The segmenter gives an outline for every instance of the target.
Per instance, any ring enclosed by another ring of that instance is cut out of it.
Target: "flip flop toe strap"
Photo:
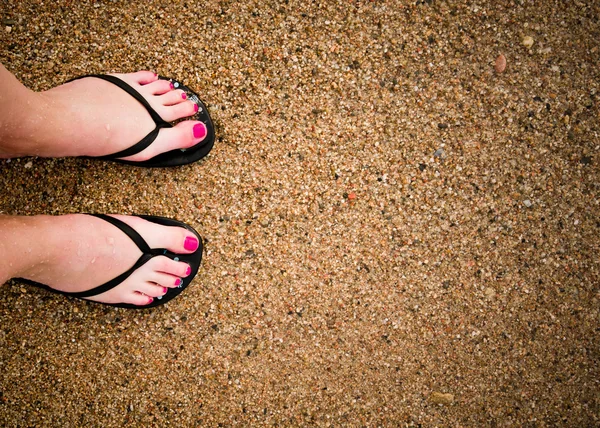
[[[124,233],[133,241],[143,254],[130,269],[111,280],[103,284],[86,291],[78,292],[66,292],[62,293],[75,297],[82,298],[86,298],[98,295],[107,291],[117,286],[127,279],[130,275],[151,259],[157,255],[162,254],[160,249],[151,249],[139,233],[127,224],[113,217],[102,214],[88,214],[108,222],[118,228]]]
[[[87,298],[101,294],[114,288],[120,284],[124,281],[133,273],[139,268],[155,256],[148,254],[143,254],[140,258],[131,268],[122,274],[107,282],[101,285],[86,291],[80,292],[65,292],[63,293],[73,297],[82,298]]]
[[[130,147],[119,152],[108,155],[94,157],[98,159],[113,160],[118,158],[122,158],[134,155],[141,152],[151,145],[154,141],[158,135],[160,129],[165,128],[172,127],[172,125],[168,123],[162,124],[157,124],[153,131],[146,135],[144,138],[134,145]]]

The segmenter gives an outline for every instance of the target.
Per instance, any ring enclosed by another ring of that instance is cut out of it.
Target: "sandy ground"
[[[81,212],[146,213],[173,217],[192,224],[206,239],[205,258],[199,276],[181,297],[154,311],[127,311],[71,300],[11,280],[0,295],[0,424],[4,426],[537,426],[599,426],[600,420],[599,256],[600,206],[600,4],[596,1],[228,1],[5,1],[0,2],[0,61],[28,86],[41,91],[80,74],[148,69],[180,79],[203,95],[217,126],[218,139],[211,154],[199,164],[167,170],[147,170],[100,161],[29,158],[0,161],[0,213],[25,215]],[[496,58],[506,57],[505,71],[495,71]]]

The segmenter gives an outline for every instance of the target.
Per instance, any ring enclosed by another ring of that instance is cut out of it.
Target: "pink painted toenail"
[[[173,89],[174,89],[174,84],[172,83],[170,83],[170,88]]]
[[[181,94],[181,95],[183,99],[186,99],[187,97],[188,96],[184,93]]]
[[[199,108],[197,104],[194,104],[194,111],[197,112],[198,112]]]
[[[191,271],[191,267],[189,265],[186,270],[185,276],[186,274],[186,276],[190,275]]]
[[[149,304],[151,304],[152,303],[154,299],[151,297],[149,297],[148,305]]]
[[[187,250],[191,251],[195,251],[198,247],[198,240],[194,237],[186,237],[185,241],[184,242],[184,248]]]
[[[178,277],[175,281],[175,286],[179,286],[182,282],[183,281],[179,278]]]
[[[193,127],[193,132],[194,138],[203,138],[206,134],[206,129],[204,125],[205,124],[199,123]]]
[[[163,294],[166,294],[168,290],[168,288],[167,287],[163,287]]]

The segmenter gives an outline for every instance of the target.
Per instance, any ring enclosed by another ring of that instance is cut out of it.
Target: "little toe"
[[[122,287],[117,287],[117,288],[98,295],[86,298],[88,300],[113,304],[122,304],[120,303],[130,304],[138,306],[142,306],[150,304],[154,299],[153,297],[134,291],[128,291],[124,292],[117,289]]]
[[[131,298],[131,301],[124,303],[128,303],[140,306],[145,306],[151,304],[154,300],[154,298],[146,295],[145,294],[135,293],[135,296]]]
[[[138,71],[138,72],[123,74],[112,74],[112,75],[121,79],[122,80],[139,84],[140,85],[147,85],[158,80],[158,75],[150,71]]]
[[[202,141],[205,137],[207,133],[206,127],[202,122],[192,121],[183,121],[171,128],[165,128],[161,129],[158,135],[152,144],[140,153],[121,159],[135,161],[142,161],[150,159],[162,153],[179,149],[186,149],[194,146]],[[178,107],[174,105],[172,108]]]

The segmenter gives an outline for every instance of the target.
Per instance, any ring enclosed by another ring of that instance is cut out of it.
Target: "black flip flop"
[[[170,167],[183,165],[195,162],[206,156],[211,150],[214,144],[215,136],[213,123],[209,115],[206,105],[202,102],[197,94],[188,87],[175,79],[159,76],[159,79],[166,80],[172,83],[176,89],[182,89],[186,94],[187,98],[198,105],[198,111],[190,119],[203,122],[207,130],[207,135],[201,142],[191,148],[175,150],[163,153],[145,161],[130,161],[119,159],[125,157],[131,156],[144,150],[154,142],[161,128],[173,127],[171,123],[164,121],[149,104],[144,97],[128,84],[115,76],[98,74],[92,74],[77,77],[68,81],[68,82],[84,78],[92,77],[101,79],[114,84],[128,93],[145,107],[156,125],[155,129],[140,141],[127,149],[108,155],[96,157],[85,157],[88,158],[109,160],[125,164],[143,167]]]
[[[85,300],[89,302],[130,309],[143,309],[155,307],[166,303],[179,295],[191,282],[197,273],[201,262],[203,250],[202,240],[199,234],[190,226],[184,223],[164,217],[142,215],[136,216],[151,222],[162,225],[183,227],[192,232],[198,238],[199,246],[193,254],[176,254],[164,249],[151,249],[142,237],[135,230],[125,223],[113,217],[100,214],[88,214],[102,219],[117,227],[124,233],[136,244],[143,254],[131,268],[122,274],[104,284],[82,292],[65,292],[53,289],[46,285],[41,283],[21,278],[16,279],[22,282],[32,285],[60,294]],[[137,305],[122,303],[114,304],[91,301],[86,298],[103,293],[119,285],[135,271],[151,259],[161,254],[173,260],[186,262],[191,268],[191,274],[182,279],[182,283],[177,288],[167,288],[167,293],[160,297],[154,298],[153,302],[147,305]]]

